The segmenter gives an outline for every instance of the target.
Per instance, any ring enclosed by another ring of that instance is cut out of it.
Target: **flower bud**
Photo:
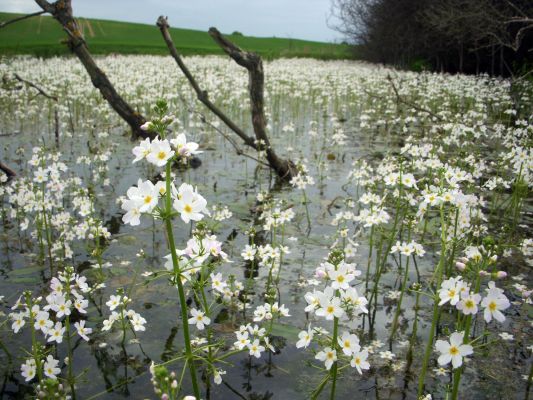
[[[315,271],[315,277],[319,279],[323,279],[326,278],[327,274],[323,269],[319,268],[318,267]]]
[[[464,271],[466,268],[466,264],[463,263],[458,261],[458,262],[455,263],[456,267],[459,271]]]
[[[503,279],[507,277],[507,272],[503,271],[499,271],[496,273],[496,277],[499,279]]]

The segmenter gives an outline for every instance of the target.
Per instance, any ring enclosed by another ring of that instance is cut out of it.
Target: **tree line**
[[[488,73],[492,75],[512,76],[524,74],[533,67],[533,1],[528,0],[332,0],[332,15],[335,21],[334,28],[345,35],[350,42],[357,45],[357,52],[362,58],[374,62],[391,64],[402,67],[448,72],[479,73]]]

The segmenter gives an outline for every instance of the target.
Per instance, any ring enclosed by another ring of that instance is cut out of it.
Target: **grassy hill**
[[[169,54],[158,29],[155,25],[82,18],[77,18],[92,54],[107,54],[111,53],[130,54]],[[47,16],[39,16],[14,23],[0,30],[0,55],[27,54],[43,57],[65,54],[69,51],[62,42],[66,36],[58,22]],[[302,40],[270,37],[266,38],[250,37],[238,34],[228,35],[231,40],[244,49],[256,52],[266,58],[289,57],[309,57],[325,59],[354,58],[348,45],[325,43]],[[187,29],[171,28],[171,34],[178,50],[184,55],[201,54],[223,54],[220,49],[206,32]],[[0,13],[0,21],[12,19],[21,14]]]

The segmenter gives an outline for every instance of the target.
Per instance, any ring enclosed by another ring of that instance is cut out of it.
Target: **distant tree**
[[[427,65],[436,70],[467,72],[485,72],[508,75],[521,66],[533,63],[533,1],[528,0],[332,0],[332,15],[337,22],[333,28],[344,34],[351,44],[359,44],[361,55],[371,61],[383,62],[405,67],[417,65]]]

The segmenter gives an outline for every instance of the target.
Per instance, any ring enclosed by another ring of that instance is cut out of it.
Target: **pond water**
[[[269,242],[271,233],[263,231],[256,194],[267,191],[295,211],[295,219],[284,227],[284,237],[291,253],[283,257],[278,301],[290,310],[291,317],[276,322],[272,337],[276,353],[264,353],[260,360],[243,353],[231,357],[221,385],[211,385],[209,399],[307,399],[324,376],[311,350],[296,349],[299,331],[307,329],[308,323],[330,329],[332,325],[305,312],[305,294],[313,289],[315,271],[338,238],[339,227],[331,224],[338,212],[350,209],[356,214],[363,206],[347,207],[348,198],[356,202],[366,190],[347,178],[363,159],[376,168],[398,155],[406,143],[429,143],[445,147],[439,158],[459,166],[459,150],[434,126],[461,125],[465,135],[483,131],[476,122],[512,124],[504,111],[513,105],[507,81],[497,79],[406,73],[354,62],[323,62],[307,60],[282,60],[266,63],[266,109],[273,146],[281,156],[304,161],[316,183],[306,189],[309,224],[301,190],[280,183],[268,168],[240,155],[212,126],[203,122],[202,118],[232,136],[201,104],[195,104],[193,94],[169,57],[108,57],[97,60],[120,92],[146,116],[157,99],[164,97],[177,121],[172,128],[200,144],[199,166],[174,170],[176,182],[191,182],[211,205],[226,205],[233,216],[216,224],[215,232],[231,262],[217,268],[225,276],[233,274],[243,282],[251,270],[240,254],[249,240],[246,232],[252,225],[258,230],[257,241]],[[84,372],[76,384],[77,398],[154,398],[149,368],[152,361],[158,363],[177,357],[183,348],[177,291],[163,278],[149,281],[142,273],[161,269],[168,251],[162,223],[143,218],[140,227],[124,226],[119,198],[140,178],[146,179],[157,174],[154,167],[142,162],[132,164],[132,143],[125,126],[94,89],[77,59],[4,59],[0,73],[16,72],[59,96],[57,104],[25,87],[3,88],[0,92],[0,160],[22,176],[33,173],[27,164],[35,145],[62,153],[59,159],[69,167],[66,176],[79,176],[95,195],[95,212],[112,234],[102,254],[106,286],[91,294],[87,322],[94,329],[89,342],[76,337],[72,365],[77,374]],[[345,370],[337,384],[337,399],[416,399],[418,379],[431,322],[432,300],[422,295],[413,345],[409,345],[415,317],[416,293],[405,291],[395,340],[388,343],[403,276],[396,257],[389,257],[380,280],[372,329],[365,315],[341,323],[341,328],[357,332],[363,345],[372,345],[371,369],[360,375],[353,369]],[[515,285],[531,286],[530,263],[518,249],[524,238],[531,237],[531,200],[527,192],[515,231],[499,231],[506,215],[489,215],[485,224],[492,236],[506,235],[516,243],[511,253],[499,258],[498,269],[507,271],[508,278],[498,282],[511,302],[504,324],[486,324],[480,314],[474,330],[493,332],[488,344],[467,362],[461,383],[462,399],[527,398],[527,377],[531,360],[531,307]],[[50,276],[48,263],[39,260],[37,243],[7,211],[1,227],[0,288],[4,317],[24,290],[47,294]],[[246,72],[226,59],[193,57],[185,60],[215,102],[250,133]],[[31,340],[29,329],[13,335],[10,320],[2,326],[0,339],[9,352],[0,351],[2,398],[25,398],[34,392],[19,372]],[[102,321],[110,314],[105,303],[118,287],[130,290],[131,306],[147,320],[146,330],[122,343],[120,332],[101,332]],[[487,163],[486,178],[495,175],[493,165],[512,144],[498,136],[491,142],[483,132],[480,139],[473,137],[466,152]],[[439,261],[439,233],[431,223],[423,244],[427,253],[416,262],[421,282],[429,282]],[[354,221],[347,224],[350,239],[359,244],[351,260],[365,277],[370,252],[369,229]],[[231,345],[241,319],[220,307],[213,326],[216,336]],[[95,281],[95,261],[82,241],[74,241],[72,262],[78,272]],[[436,400],[444,397],[452,374],[439,375],[437,361],[432,357],[425,385]],[[260,294],[264,291],[269,269],[260,267],[254,285],[252,307],[265,303]],[[178,249],[185,247],[192,228],[180,221],[173,226]],[[444,336],[453,323],[453,314],[444,310],[437,333]],[[393,75],[401,94],[415,103],[400,105],[386,76]],[[514,335],[512,341],[496,340],[500,331]],[[418,109],[418,105],[444,117],[444,122]],[[54,354],[62,361],[67,351],[59,345]],[[58,113],[59,139],[56,144],[54,111]],[[365,279],[358,279],[356,287],[365,295]],[[168,369],[181,373],[180,362],[173,362]],[[408,282],[417,282],[417,271],[409,272]],[[531,143],[531,125],[522,128]],[[187,374],[183,394],[191,393]],[[510,196],[510,192],[502,189],[500,200]],[[391,361],[385,358],[388,350],[395,354]],[[482,192],[490,206],[491,193]],[[516,143],[523,143],[523,136],[516,134]],[[8,198],[4,196],[4,208],[9,211]],[[518,109],[519,116],[532,110]]]

